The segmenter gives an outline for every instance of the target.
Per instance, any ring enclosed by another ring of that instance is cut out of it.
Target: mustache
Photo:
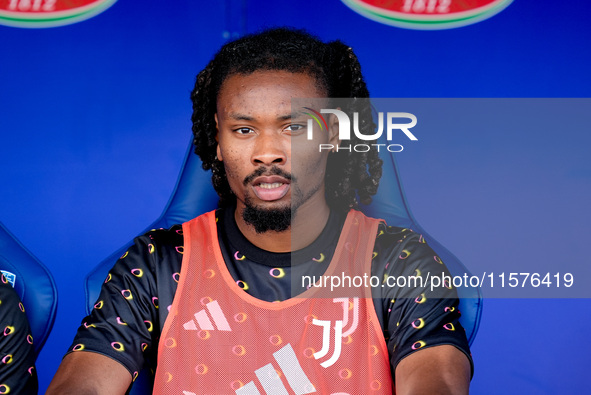
[[[284,178],[290,181],[296,181],[295,177],[276,166],[270,168],[266,167],[261,167],[257,168],[254,172],[247,176],[243,181],[243,185],[246,186],[250,183],[256,178],[260,176],[279,176]]]

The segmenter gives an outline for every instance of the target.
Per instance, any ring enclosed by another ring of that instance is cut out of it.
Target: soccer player
[[[471,359],[465,334],[458,320],[457,297],[453,288],[434,294],[426,288],[366,287],[345,286],[334,291],[317,279],[410,276],[444,267],[420,235],[367,217],[355,210],[359,201],[368,202],[377,191],[382,167],[375,149],[365,153],[339,150],[338,117],[329,114],[308,133],[311,115],[334,104],[332,98],[349,98],[353,109],[357,99],[370,97],[357,59],[351,48],[338,41],[325,43],[304,32],[281,28],[250,35],[224,45],[199,75],[192,93],[194,145],[205,169],[212,169],[212,182],[220,197],[220,208],[167,230],[154,230],[140,237],[109,273],[92,314],[85,318],[47,393],[124,394],[142,369],[149,368],[154,376],[154,394],[390,394],[460,394],[467,393],[471,374]],[[360,105],[360,130],[373,135],[370,107]],[[294,97],[303,104],[291,108]],[[334,150],[319,150],[320,143]],[[303,278],[315,278],[306,285]]]

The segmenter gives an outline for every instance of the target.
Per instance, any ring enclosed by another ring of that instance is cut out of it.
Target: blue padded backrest
[[[38,260],[0,223],[0,268],[14,288],[22,301],[31,327],[34,343],[35,354],[38,355],[49,335],[54,324],[57,306],[57,289],[53,277],[45,266]]]
[[[424,231],[413,218],[404,195],[393,154],[383,150],[379,153],[384,163],[383,172],[378,193],[370,205],[360,207],[365,214],[372,217],[385,219],[389,225],[408,228],[423,235],[427,242],[446,264],[452,275],[461,275],[469,273],[457,258]],[[169,201],[161,216],[142,232],[156,228],[168,228],[173,225],[185,222],[217,207],[218,197],[211,184],[211,173],[203,171],[200,160],[193,152],[193,145],[190,143],[179,178]],[[459,288],[461,318],[460,322],[465,329],[469,343],[473,342],[479,325],[482,306],[481,294],[479,288]],[[89,314],[99,295],[101,285],[117,259],[131,246],[131,242],[122,247],[100,263],[86,278],[87,310]],[[151,393],[151,384],[144,370],[135,382],[130,394],[142,394]]]
[[[197,155],[193,153],[193,146],[191,142],[186,153],[181,172],[170,198],[161,216],[145,229],[142,234],[152,229],[163,228],[168,228],[173,225],[183,223],[201,214],[217,208],[218,196],[211,183],[211,173],[203,170],[201,166],[201,161]],[[101,286],[109,271],[120,256],[132,245],[131,241],[100,262],[89,274],[86,279],[86,301],[87,313],[89,314],[98,298]]]

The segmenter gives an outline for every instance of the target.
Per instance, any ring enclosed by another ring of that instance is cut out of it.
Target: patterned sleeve
[[[169,230],[155,230],[135,239],[134,243],[116,263],[109,273],[103,285],[99,296],[90,315],[84,318],[68,353],[86,351],[100,353],[117,361],[127,368],[134,380],[143,367],[147,366],[151,368],[155,366],[162,316],[160,307],[159,292],[162,288],[158,283],[162,270],[169,271],[171,254],[179,254],[173,247],[171,252],[170,243],[174,243],[170,236],[175,228]],[[171,301],[174,292],[164,298]],[[172,259],[177,263],[178,259]]]
[[[469,360],[473,372],[473,364],[465,331],[459,321],[458,299],[456,291],[450,283],[449,288],[444,286],[433,289],[428,285],[419,281],[415,284],[410,278],[414,275],[425,279],[429,276],[450,274],[439,257],[425,242],[422,236],[410,230],[380,225],[374,253],[373,273],[383,279],[385,286],[380,289],[383,315],[381,318],[389,351],[393,377],[396,366],[403,358],[420,349],[440,345],[452,345],[464,353]]]
[[[0,329],[3,333],[0,337],[0,394],[12,393],[19,394],[37,394],[38,388],[37,374],[35,370],[35,356],[33,344],[33,339],[27,318],[25,313],[25,309],[17,294],[4,276],[0,274]]]

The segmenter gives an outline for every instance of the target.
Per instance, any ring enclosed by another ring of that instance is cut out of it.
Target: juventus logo
[[[327,360],[319,364],[323,367],[326,368],[333,365],[339,358],[341,353],[342,337],[343,321],[339,320],[335,322],[334,331],[335,329],[335,346],[334,351],[331,357]],[[315,359],[319,359],[327,355],[330,347],[330,327],[331,321],[328,321],[313,319],[313,324],[319,326],[323,326],[323,345],[320,351],[313,354]]]
[[[343,320],[336,320],[334,326],[334,350],[330,358],[319,364],[323,367],[327,368],[333,365],[339,358],[341,354],[342,344],[342,338],[348,336],[355,331],[358,325],[359,317],[359,302],[358,298],[353,298],[351,302],[348,298],[334,298],[333,302],[343,304]],[[326,356],[330,350],[331,338],[330,340],[331,325],[332,321],[328,320],[323,320],[313,319],[312,324],[322,327],[323,331],[322,340],[322,348],[317,352],[313,354],[314,358],[318,360]],[[343,333],[343,329],[349,322],[349,309],[353,310],[353,315],[350,327]]]

